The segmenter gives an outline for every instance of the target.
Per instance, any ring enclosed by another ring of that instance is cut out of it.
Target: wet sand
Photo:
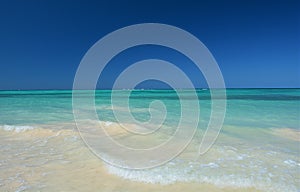
[[[1,191],[91,191],[114,192],[139,191],[143,192],[158,191],[170,192],[189,191],[189,192],[210,191],[214,192],[221,191],[246,191],[258,191],[253,188],[242,188],[220,187],[205,183],[179,182],[167,185],[155,184],[150,184],[139,182],[131,181],[108,173],[107,169],[103,162],[90,151],[79,138],[78,132],[70,130],[61,130],[57,131],[46,129],[39,129],[37,130],[30,130],[20,133],[9,132],[1,131],[1,145],[9,144],[6,151],[4,150],[1,154],[0,179],[1,183],[0,187]],[[77,142],[72,142],[75,138]]]

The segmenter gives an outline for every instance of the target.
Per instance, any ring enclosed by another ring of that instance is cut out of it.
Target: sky
[[[164,1],[160,0],[144,1],[112,1],[46,0],[42,1],[36,0],[1,0],[0,5],[0,89],[4,90],[17,89],[72,89],[74,77],[78,66],[82,58],[92,45],[107,34],[120,28],[139,23],[162,23],[176,26],[189,32],[201,40],[214,56],[222,72],[226,86],[230,88],[300,88],[300,1],[294,0],[271,1],[265,0],[253,0],[235,1],[231,0],[193,1]],[[119,73],[134,62],[144,59],[154,58],[167,60],[179,66],[190,78],[196,87],[205,87],[206,83],[201,74],[190,61],[181,54],[160,46],[139,46],[127,50],[114,57],[101,75],[98,82],[98,88],[110,88]],[[164,84],[157,82],[144,82],[139,88],[165,88]]]

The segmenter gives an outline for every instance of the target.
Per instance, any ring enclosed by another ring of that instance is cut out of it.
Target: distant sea
[[[211,110],[210,89],[198,89],[197,94],[201,109],[199,120],[198,133],[183,154],[163,165],[155,168],[143,170],[134,170],[118,168],[107,164],[93,154],[86,146],[82,140],[75,125],[72,107],[72,90],[0,91],[0,191],[131,191],[174,191],[184,189],[188,191],[196,191],[200,189],[220,191],[226,189],[230,191],[275,191],[296,192],[300,190],[300,89],[227,89],[227,107],[224,125],[216,142],[209,151],[196,160],[188,157],[197,152],[200,141],[199,136],[207,126]],[[180,114],[180,100],[174,90],[132,90],[129,102],[131,113],[137,120],[146,121],[150,118],[149,105],[153,100],[159,100],[164,103],[168,112],[163,125],[171,129],[176,127]],[[127,126],[135,126],[126,122],[118,122],[114,116],[113,110],[125,110],[121,107],[111,107],[111,90],[97,90],[95,103],[100,122],[106,129],[111,130],[123,123]],[[130,90],[119,90],[117,99],[122,100],[124,94]],[[165,132],[165,135],[158,135],[159,139],[167,138],[171,132]],[[189,90],[179,90],[186,93],[184,99],[189,99]],[[148,140],[144,143],[152,142]]]

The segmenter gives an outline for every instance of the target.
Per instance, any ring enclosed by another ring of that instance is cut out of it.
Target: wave
[[[292,185],[286,185],[286,183],[277,183],[271,182],[270,178],[264,178],[259,175],[252,175],[250,178],[249,175],[236,174],[216,175],[211,175],[204,174],[198,171],[193,171],[195,168],[191,163],[186,166],[178,166],[172,162],[160,167],[144,170],[133,170],[120,168],[110,165],[106,165],[108,172],[128,180],[152,184],[157,184],[166,185],[173,184],[177,182],[205,183],[210,184],[217,186],[221,188],[227,187],[240,188],[255,188],[258,190],[279,192],[284,191],[297,192],[298,190],[296,186]],[[220,165],[213,163],[209,163],[198,166],[200,167],[209,169],[217,171]]]
[[[28,126],[12,125],[1,125],[0,128],[1,129],[5,131],[10,131],[18,133],[23,132],[30,130],[32,130],[36,128],[32,126]]]

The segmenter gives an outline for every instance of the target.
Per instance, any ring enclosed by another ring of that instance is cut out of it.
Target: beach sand
[[[1,159],[7,159],[1,162],[0,170],[0,187],[1,191],[84,191],[119,192],[133,191],[148,192],[152,191],[175,192],[187,191],[191,192],[208,191],[214,192],[221,191],[226,191],[230,192],[239,191],[258,191],[253,188],[244,188],[222,187],[206,183],[184,182],[178,182],[166,185],[146,183],[133,181],[128,180],[109,173],[103,161],[92,153],[79,138],[78,132],[71,130],[61,130],[57,131],[46,129],[36,129],[17,133],[15,132],[0,131],[1,139],[0,141],[2,145],[9,142],[8,150],[0,153]]]

